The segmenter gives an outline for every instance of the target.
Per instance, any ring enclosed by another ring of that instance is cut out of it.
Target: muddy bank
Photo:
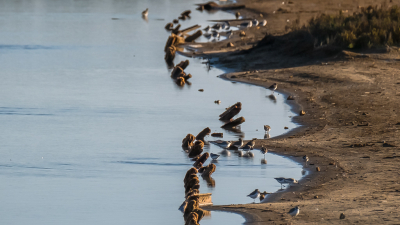
[[[242,48],[238,47],[227,52],[204,54],[209,58],[219,57],[214,66],[230,67],[239,72],[224,75],[225,79],[268,87],[274,83],[278,83],[278,90],[293,95],[297,104],[296,110],[304,110],[307,114],[294,118],[302,127],[282,136],[266,140],[258,140],[256,147],[267,146],[270,150],[279,154],[290,155],[300,160],[303,155],[310,157],[310,171],[315,171],[285,192],[276,194],[268,203],[209,207],[208,209],[231,211],[245,215],[248,224],[325,223],[371,224],[396,223],[400,220],[398,214],[400,199],[399,171],[398,166],[400,162],[400,119],[398,115],[400,98],[399,51],[390,47],[386,53],[373,53],[367,51],[360,54],[337,51],[296,51],[296,46],[286,46],[284,41],[278,45],[269,43],[258,48]],[[287,21],[284,17],[309,17],[321,12],[334,13],[338,8],[352,12],[358,9],[358,5],[341,1],[335,1],[330,4],[325,4],[321,1],[297,1],[289,5],[295,5],[283,15],[270,12],[276,3],[260,3],[253,1],[238,1],[246,4],[246,9],[241,10],[241,15],[254,16],[262,13],[264,18],[269,18],[268,24],[276,20],[272,26],[267,27],[269,34],[280,35],[286,33],[282,28]],[[287,213],[293,206],[300,206],[300,214],[292,219]],[[255,46],[264,36],[253,33],[254,37],[249,43]],[[206,46],[212,50],[218,50],[223,43]],[[236,47],[247,40],[239,39],[232,42]],[[345,219],[340,219],[341,212],[345,215]],[[306,7],[310,10],[302,12]],[[368,5],[368,0],[362,4]],[[316,167],[321,168],[318,173]],[[262,33],[259,28],[256,32]],[[286,47],[286,51],[281,50]]]

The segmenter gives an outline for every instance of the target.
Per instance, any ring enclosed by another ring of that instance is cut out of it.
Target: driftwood
[[[168,48],[172,46],[176,46],[180,44],[183,44],[185,42],[183,37],[178,36],[174,34],[171,34],[167,40],[164,50],[166,53],[168,49]]]
[[[212,133],[211,136],[214,137],[221,137],[222,138],[223,137],[223,133]]]
[[[185,83],[185,79],[182,77],[178,77],[175,82],[178,86],[183,86]]]
[[[245,118],[244,117],[240,117],[238,118],[233,121],[227,123],[220,127],[223,128],[229,128],[236,127],[238,125],[243,124],[241,123],[245,122]]]
[[[183,68],[181,68],[178,64],[177,67],[176,65],[171,73],[171,77],[175,79],[180,78],[178,77],[182,77],[186,75]]]
[[[190,176],[190,175],[195,174],[199,173],[197,172],[199,171],[195,168],[193,167],[189,169],[186,174],[184,179],[184,183],[186,183],[188,180]]]
[[[184,71],[186,69],[189,64],[189,60],[184,60],[186,61],[182,61],[178,64],[176,65],[182,68]]]
[[[208,177],[213,173],[214,173],[216,169],[216,165],[212,163],[207,166],[205,168],[202,174],[203,177]]]
[[[204,7],[201,7],[207,10],[217,9],[224,10],[230,10],[241,9],[245,8],[245,5],[235,4],[228,4],[220,5],[214,2],[207,2],[209,3],[201,4],[197,4],[195,5],[202,6]]]
[[[240,102],[237,102],[237,103],[229,107],[226,111],[219,115],[221,121],[222,120],[229,120],[231,119],[241,111],[242,105]]]
[[[175,57],[176,53],[176,48],[173,46],[172,46],[168,47],[168,48],[165,55],[165,59],[168,64],[171,64],[173,61]]]
[[[204,142],[204,138],[205,136],[210,134],[211,133],[211,129],[208,127],[204,129],[196,136],[196,140],[200,140]]]
[[[192,10],[186,10],[180,14],[183,16],[190,17],[191,11]]]
[[[192,165],[196,168],[200,168],[205,162],[209,157],[209,153],[207,152],[203,154],[199,157],[199,159]]]
[[[178,34],[180,31],[179,30],[181,26],[179,23],[175,28],[172,29],[172,33],[174,34]]]
[[[201,26],[197,24],[195,25],[194,25],[185,29],[181,30],[180,32],[183,34],[187,34],[187,33],[195,30],[201,27]]]
[[[191,134],[187,134],[187,135],[182,141],[182,148],[184,148],[186,150],[190,149],[191,146],[193,146],[193,142],[195,141],[195,136]]]
[[[167,23],[165,27],[166,30],[172,30],[173,28],[173,23]]]
[[[196,156],[201,154],[203,152],[204,142],[200,140],[198,140],[198,142],[197,140],[189,153],[189,158],[191,158],[196,157]]]
[[[188,36],[185,40],[185,42],[192,42],[203,34],[201,30],[199,30],[192,35]]]

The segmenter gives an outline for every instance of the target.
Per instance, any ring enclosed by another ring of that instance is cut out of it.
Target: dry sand
[[[292,40],[283,38],[273,44],[239,52],[238,50],[249,49],[268,33],[276,36],[284,34],[287,21],[300,18],[302,22],[311,17],[320,13],[336,13],[340,10],[345,10],[349,13],[356,11],[359,5],[379,4],[375,1],[347,1],[293,0],[293,4],[284,4],[280,1],[267,1],[248,0],[237,2],[246,4],[247,8],[239,11],[246,17],[259,17],[261,12],[268,21],[267,27],[259,29],[254,28],[247,30],[248,35],[243,39],[237,37],[215,44],[207,44],[195,54],[205,57],[219,57],[218,65],[229,66],[239,72],[223,75],[226,79],[268,87],[274,83],[278,83],[278,91],[294,96],[296,100],[287,102],[295,105],[295,111],[305,110],[306,115],[295,117],[295,121],[304,125],[286,135],[270,139],[257,141],[256,147],[267,146],[269,150],[279,154],[294,156],[299,160],[305,155],[309,156],[311,165],[308,167],[312,173],[300,181],[298,185],[293,185],[284,192],[273,194],[269,203],[207,207],[208,210],[223,210],[243,214],[247,220],[247,224],[400,224],[399,208],[400,204],[400,131],[400,72],[400,53],[397,48],[388,48],[386,53],[376,53],[366,52],[362,54],[321,50],[304,51],[303,45]],[[286,213],[295,206],[300,206],[300,214],[293,218]],[[225,47],[229,40],[236,46],[226,51]],[[288,13],[277,13],[279,8],[287,9]],[[345,219],[339,219],[341,213],[345,214]],[[320,172],[316,172],[316,167],[320,167]],[[400,3],[394,1],[390,5]]]

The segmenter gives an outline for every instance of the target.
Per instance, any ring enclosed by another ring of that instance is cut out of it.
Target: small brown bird
[[[272,128],[268,125],[264,125],[264,129],[267,134],[271,129]]]
[[[142,14],[143,17],[147,17],[148,16],[148,12],[149,10],[147,7],[146,10],[143,11]]]
[[[273,91],[274,94],[274,92],[277,88],[278,84],[277,86],[277,83],[275,83],[268,88],[269,89]]]
[[[267,148],[262,145],[261,150],[261,151],[264,155],[264,159],[265,159],[265,155],[268,151]]]
[[[240,13],[238,12],[235,13],[236,19],[239,19],[240,15]]]

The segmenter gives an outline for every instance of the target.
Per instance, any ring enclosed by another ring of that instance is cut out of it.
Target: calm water
[[[247,139],[264,137],[263,125],[268,124],[272,126],[271,137],[286,132],[282,127],[296,128],[289,117],[294,116],[282,95],[274,94],[277,98],[275,102],[268,98],[270,92],[262,88],[225,81],[217,78],[223,71],[213,68],[209,72],[200,59],[191,59],[187,71],[193,75],[192,84],[179,89],[169,77],[169,72],[163,60],[163,50],[168,34],[164,29],[165,24],[187,9],[192,9],[192,19],[182,23],[183,27],[199,24],[207,26],[207,19],[232,19],[233,15],[221,12],[211,14],[196,12],[192,3],[184,0],[159,1],[91,0],[84,1],[48,0],[16,1],[0,1],[0,121],[2,125],[0,132],[0,224],[183,224],[182,214],[177,209],[184,199],[183,177],[192,164],[180,147],[182,139],[189,133],[196,134],[206,127],[210,127],[213,132],[224,132],[224,139],[235,140],[241,135]],[[201,192],[213,192],[213,204],[249,203],[253,200],[245,196],[256,188],[270,192],[276,191],[281,186],[272,178],[279,176],[301,178],[301,166],[288,159],[271,154],[267,155],[268,165],[262,167],[259,162],[263,156],[257,151],[254,159],[239,158],[233,154],[229,157],[222,157],[217,164],[217,170],[213,175],[216,184],[215,188],[208,188],[205,181],[201,181]],[[223,131],[218,116],[227,107],[239,101],[243,103],[243,111],[238,115],[246,117],[246,121],[241,127],[242,134]],[[201,221],[201,225],[212,224],[241,224],[245,220],[238,215],[212,211],[212,216]],[[150,11],[148,22],[141,19],[141,11],[148,7]],[[211,152],[222,151],[217,146],[211,145],[204,150]],[[177,55],[176,62],[186,59]],[[217,99],[223,102],[219,105],[213,103]],[[197,92],[201,87],[206,91]]]

